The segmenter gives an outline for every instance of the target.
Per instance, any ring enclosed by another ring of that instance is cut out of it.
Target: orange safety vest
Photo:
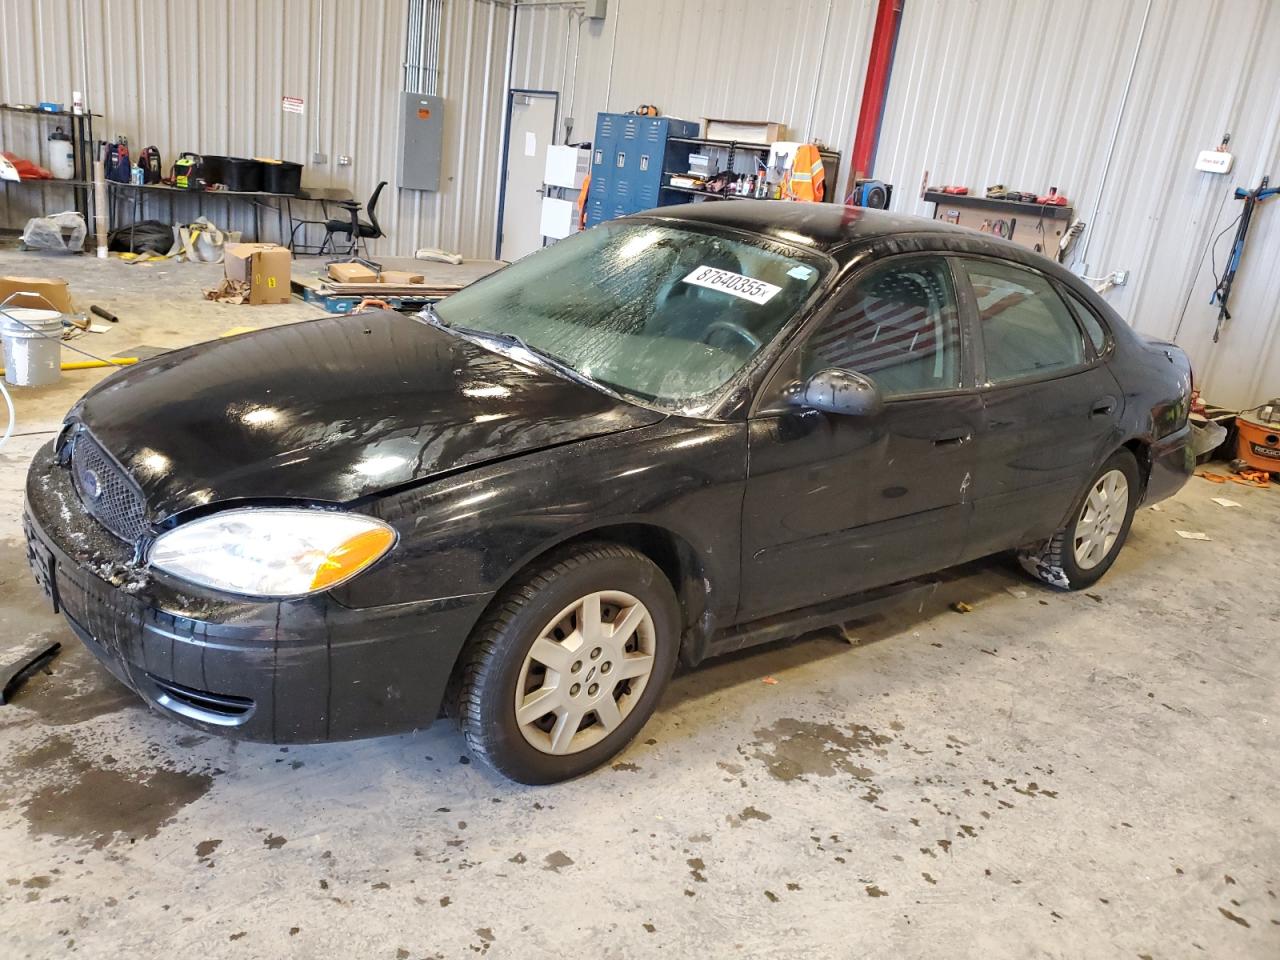
[[[579,224],[579,229],[585,229],[587,217],[587,205],[589,194],[591,179],[590,173],[588,172],[581,187],[576,202]]]
[[[825,193],[825,168],[817,147],[812,144],[803,144],[797,148],[790,171],[784,179],[782,192],[784,197],[795,200],[821,202]]]

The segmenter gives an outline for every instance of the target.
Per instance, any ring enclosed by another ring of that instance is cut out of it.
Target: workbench
[[[924,200],[935,204],[933,218],[994,234],[1052,258],[1056,257],[1059,241],[1075,215],[1072,206],[1058,206],[967,195],[946,194],[939,191],[927,191],[923,195]]]
[[[169,205],[169,223],[180,225],[174,214],[174,201],[179,198],[224,198],[227,202],[229,221],[231,204],[239,202],[251,205],[254,213],[253,236],[244,238],[249,241],[259,240],[261,232],[261,210],[276,211],[278,243],[293,249],[295,236],[301,227],[324,222],[294,216],[294,202],[321,203],[323,220],[329,219],[328,204],[354,199],[352,193],[344,188],[304,188],[297,194],[219,190],[183,190],[164,184],[139,184],[108,181],[109,228],[115,228],[121,218],[114,216],[117,198],[124,200],[123,209],[130,210],[134,224],[143,218],[146,196],[167,198]],[[78,196],[85,191],[92,199],[93,181],[77,179],[33,179],[18,181],[0,180],[6,187],[34,187],[42,189],[71,188]],[[91,238],[93,230],[91,212],[85,215]],[[290,224],[286,230],[286,218]]]

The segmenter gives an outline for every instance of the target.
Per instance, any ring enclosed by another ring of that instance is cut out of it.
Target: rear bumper
[[[348,739],[396,733],[429,725],[437,717],[453,662],[488,598],[476,596],[358,609],[346,608],[326,594],[279,602],[245,600],[206,593],[156,576],[134,564],[131,548],[107,534],[83,509],[64,468],[57,464],[50,445],[38,453],[29,472],[24,522],[29,560],[36,578],[85,646],[121,681],[166,715],[213,733],[251,740],[298,743]]]
[[[1155,442],[1151,448],[1151,468],[1142,503],[1150,504],[1173,496],[1194,473],[1195,460],[1191,442],[1191,427],[1185,424],[1182,429]]]

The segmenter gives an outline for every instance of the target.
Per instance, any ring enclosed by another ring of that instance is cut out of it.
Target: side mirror
[[[831,368],[819,371],[811,376],[807,382],[794,384],[790,399],[793,404],[829,413],[850,416],[874,416],[883,410],[884,402],[879,389],[873,381],[858,373]]]

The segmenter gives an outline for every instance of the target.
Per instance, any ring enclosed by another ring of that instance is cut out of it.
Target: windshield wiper
[[[546,351],[532,347],[519,335],[507,332],[478,330],[473,328],[444,325],[446,328],[467,338],[518,350],[540,364],[547,367],[573,381],[599,390],[617,398],[617,394],[597,381],[587,376],[559,357]]]
[[[498,331],[489,331],[450,324],[440,316],[433,303],[428,302],[415,317],[430,325],[466,339],[508,348],[515,348],[534,361],[573,381],[603,392],[617,399],[624,399],[619,393],[582,373],[556,355],[532,347],[517,334]]]

